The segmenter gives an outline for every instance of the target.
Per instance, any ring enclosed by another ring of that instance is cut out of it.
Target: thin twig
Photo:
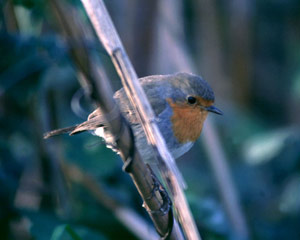
[[[241,206],[237,192],[232,179],[227,159],[213,122],[209,121],[203,131],[203,144],[208,155],[210,164],[218,187],[219,194],[223,203],[224,208],[231,223],[232,228],[235,235],[238,239],[249,239],[249,232],[245,217]],[[196,3],[198,11],[203,14],[199,14],[199,21],[202,22],[202,30],[199,34],[207,36],[201,41],[203,45],[201,50],[204,50],[203,58],[203,62],[206,73],[211,79],[215,81],[215,85],[219,87],[218,95],[228,96],[228,86],[230,82],[227,78],[226,74],[224,70],[221,45],[218,29],[217,12],[217,6],[215,1],[203,0]],[[245,5],[245,1],[234,1],[230,3],[234,5],[238,2]],[[237,39],[229,42],[232,43],[236,46],[242,46],[236,43]],[[242,86],[246,85],[247,77],[245,77]],[[234,62],[238,65],[241,66],[238,60]],[[246,89],[240,90],[244,94]],[[239,30],[235,35],[242,33]],[[241,43],[241,39],[237,40]],[[239,93],[231,93],[235,95]],[[243,35],[246,30],[244,29]],[[241,25],[245,28],[245,25]],[[247,35],[243,36],[247,38]],[[245,48],[243,51],[247,51]],[[232,54],[235,54],[234,50]],[[240,80],[244,78],[239,78]]]
[[[164,72],[177,71],[184,71],[197,73],[198,69],[193,62],[186,45],[184,41],[184,37],[182,29],[183,21],[179,16],[182,8],[179,7],[182,1],[176,0],[159,1],[157,21],[159,21],[156,38],[162,37],[157,41],[158,45],[153,47],[153,51],[154,55],[152,61],[154,64],[153,71],[162,71],[161,66],[165,64]],[[238,239],[249,239],[249,231],[247,225],[230,172],[226,157],[213,123],[209,118],[205,124],[203,131],[201,140],[209,157],[209,161],[216,181],[218,186],[218,190],[226,212],[231,222],[233,230]],[[205,62],[210,59],[205,65],[204,69],[209,77],[210,81],[216,81],[217,85],[223,86],[222,82],[226,76],[221,70],[221,52],[216,31],[216,24],[215,13],[209,12],[212,10],[214,1],[203,0],[195,2],[198,10],[202,14],[198,14],[200,23],[202,24],[201,41],[197,41],[204,44],[203,50]],[[207,73],[207,69],[211,69],[210,75]],[[177,22],[171,26],[170,23]],[[211,46],[208,50],[207,46]]]

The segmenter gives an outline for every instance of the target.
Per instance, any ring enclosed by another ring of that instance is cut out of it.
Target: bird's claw
[[[147,200],[149,200],[154,197],[155,193],[158,191],[162,199],[162,203],[158,210],[153,210],[147,209],[146,205],[144,203],[143,205],[147,210],[149,212],[152,214],[157,214],[161,216],[168,214],[172,205],[172,203],[165,189],[159,181],[156,176],[153,172],[149,165],[147,165],[151,173],[151,175],[153,182],[153,187],[151,191],[151,193],[149,197],[147,197]]]

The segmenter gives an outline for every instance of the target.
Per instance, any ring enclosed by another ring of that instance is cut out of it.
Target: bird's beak
[[[207,107],[205,108],[207,111],[221,115],[223,115],[223,112],[216,107],[212,105],[212,106]]]

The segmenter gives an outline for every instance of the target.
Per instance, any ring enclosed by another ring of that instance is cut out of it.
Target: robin
[[[166,142],[168,148],[175,159],[187,152],[193,145],[200,135],[205,120],[209,112],[222,115],[222,111],[214,106],[214,95],[213,91],[206,81],[197,75],[186,73],[178,73],[171,75],[156,75],[144,77],[139,79],[140,83],[144,90],[153,109],[156,116],[157,124]],[[134,109],[126,95],[125,91],[123,88],[114,93],[114,98],[122,113],[131,126],[135,137],[136,146],[143,158],[147,162],[151,162],[152,156],[151,152],[152,148],[148,145],[146,137],[142,127],[137,118]],[[97,136],[103,137],[108,145],[113,145],[113,138],[105,125],[105,121],[110,119],[104,118],[100,108],[98,108],[89,115],[87,121],[75,126],[65,128],[52,131],[45,134],[44,138],[47,138],[64,133],[68,133],[71,135],[86,131],[90,131]]]

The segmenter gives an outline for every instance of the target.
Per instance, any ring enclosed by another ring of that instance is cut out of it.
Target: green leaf
[[[244,145],[243,151],[245,159],[248,163],[254,165],[266,162],[272,159],[280,153],[285,146],[287,139],[291,138],[298,134],[298,129],[292,128],[282,128],[284,129],[274,130],[270,132],[266,132],[259,134],[257,134],[247,140]]]

